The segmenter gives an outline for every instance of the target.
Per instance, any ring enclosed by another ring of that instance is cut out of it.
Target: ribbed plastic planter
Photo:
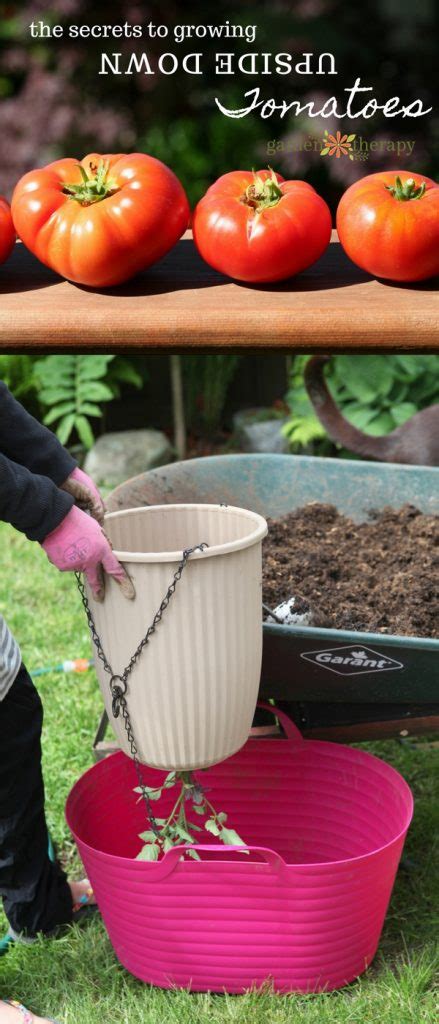
[[[117,584],[110,579],[103,604],[95,603],[89,590],[88,599],[107,660],[115,674],[122,673],[162,603],[185,549],[207,542],[206,550],[192,554],[163,617],[129,677],[126,700],[141,761],[155,767],[180,770],[207,766],[230,756],[246,742],[257,702],[262,656],[261,547],[267,528],[265,520],[255,513],[231,506],[178,504],[113,513],[105,518],[105,529],[119,558],[135,583],[136,597],[132,602],[123,597]],[[113,718],[109,675],[96,655],[95,664],[106,708],[122,750],[130,754],[123,715]]]
[[[139,979],[165,988],[176,986],[197,990],[240,992],[269,981],[279,992],[311,992],[341,988],[366,970],[375,955],[413,807],[411,792],[402,777],[389,765],[362,751],[322,741],[305,741],[287,716],[280,716],[289,739],[251,739],[235,756],[197,775],[215,809],[227,812],[228,822],[246,841],[249,854],[218,846],[198,847],[202,861],[182,860],[180,850],[173,848],[158,864],[134,860],[142,844],[136,835],[145,829],[145,810],[133,790],[137,783],[133,762],[120,752],[94,765],[75,785],[68,799],[67,818],[92,885],[112,944],[121,963]],[[158,817],[171,813],[172,792],[167,791],[154,806]],[[144,768],[145,783],[156,787],[163,779],[163,773]]]

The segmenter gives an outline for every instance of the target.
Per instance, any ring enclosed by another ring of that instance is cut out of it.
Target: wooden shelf
[[[147,346],[157,349],[220,348],[248,349],[275,348],[291,351],[433,351],[439,347],[439,301],[437,280],[409,286],[379,282],[362,272],[346,259],[334,231],[331,246],[319,262],[298,277],[276,286],[253,287],[234,283],[211,270],[197,255],[189,232],[164,260],[123,287],[98,292],[70,284],[43,266],[19,242],[11,259],[0,268],[0,350],[5,351],[132,350]]]

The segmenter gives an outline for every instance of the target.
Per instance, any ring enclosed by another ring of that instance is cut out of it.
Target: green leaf
[[[223,827],[220,832],[219,837],[221,841],[227,845],[238,846],[245,846],[245,843],[235,830],[233,829]],[[242,852],[250,852],[247,850]]]
[[[75,414],[69,414],[62,419],[57,428],[57,436],[61,444],[64,445],[66,444],[74,428],[75,424]]]
[[[415,379],[419,371],[419,357],[413,355],[401,354],[395,355],[395,362],[405,373],[408,378]]]
[[[356,134],[351,134],[347,136],[347,141],[350,142],[354,141],[356,137]]]
[[[75,398],[74,390],[70,388],[57,387],[55,388],[42,388],[39,392],[39,398],[43,405],[53,405],[63,401],[73,401]]]
[[[194,838],[180,823],[176,822],[174,826],[174,830],[177,835],[181,839],[185,842],[192,843],[194,842]]]
[[[139,834],[139,838],[143,840],[146,843],[155,843],[157,838],[155,832],[151,830],[146,831]]]
[[[53,370],[57,372],[62,371],[67,373],[69,372],[73,374],[76,368],[78,356],[69,354],[63,355],[49,355],[42,358],[41,362],[49,372]]]
[[[300,417],[292,417],[285,426],[282,432],[287,436],[291,444],[297,444],[303,447],[317,440],[326,438],[326,431],[314,413],[308,417],[298,418]]]
[[[323,147],[320,152],[320,156],[326,156],[329,152],[330,147]]]
[[[98,380],[106,375],[109,364],[116,358],[112,353],[108,355],[81,355],[77,356],[77,371],[81,381],[90,380]]]
[[[124,382],[129,383],[139,389],[143,386],[143,380],[141,375],[129,361],[119,357],[116,364],[114,364],[111,370],[111,375],[112,377]]]
[[[103,411],[97,404],[87,403],[81,404],[81,414],[94,417],[101,418],[103,415]]]
[[[96,381],[89,381],[86,386],[82,389],[81,396],[83,395],[84,401],[92,400],[93,401],[110,401],[113,397],[113,390],[106,384]]]
[[[380,436],[389,433],[394,427],[394,423],[391,415],[386,412],[382,412],[370,422],[368,432],[373,436]]]
[[[373,402],[378,395],[385,395],[389,393],[393,382],[393,375],[391,366],[380,356],[357,356],[345,355],[337,357],[337,376],[341,376],[344,383],[350,394],[362,402]]]
[[[145,785],[143,788],[146,792],[150,800],[154,800],[156,801],[161,799],[162,793],[162,787],[157,788],[149,787]],[[135,787],[135,792],[142,794],[142,789],[139,787]]]
[[[394,421],[397,426],[401,425],[414,415],[417,411],[417,408],[415,404],[410,402],[402,402],[397,405],[391,407],[391,413]]]
[[[74,412],[76,407],[74,402],[70,401],[66,401],[57,405],[56,405],[44,416],[43,421],[44,424],[49,425],[67,413]]]
[[[193,804],[193,808],[195,812],[196,813],[201,816],[204,816],[206,813],[206,809],[205,805],[201,805]]]
[[[85,416],[80,415],[75,418],[75,427],[82,443],[86,449],[90,449],[94,442],[94,435],[89,423]]]
[[[196,850],[192,849],[190,849],[185,851],[188,857],[189,857],[197,861],[200,861],[201,859],[199,855]]]
[[[345,406],[343,411],[348,421],[361,430],[365,430],[376,414],[376,410],[372,407],[358,403],[350,403]]]
[[[159,845],[150,843],[145,845],[137,856],[135,860],[152,862],[158,860],[160,852]]]
[[[220,827],[217,823],[214,818],[210,818],[205,821],[204,827],[207,831],[216,837],[220,836]]]

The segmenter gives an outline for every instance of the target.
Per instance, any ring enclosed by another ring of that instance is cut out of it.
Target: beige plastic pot
[[[100,605],[87,593],[94,621],[107,659],[114,674],[122,674],[165,597],[184,550],[205,542],[209,547],[191,556],[167,608],[129,677],[126,701],[141,762],[161,769],[194,769],[214,764],[234,754],[247,740],[257,700],[262,656],[262,540],[268,531],[266,521],[256,513],[235,507],[203,504],[179,504],[147,507],[112,513],[105,517],[105,528],[116,554],[133,580],[137,596],[132,602],[124,598],[114,580],[108,580],[105,601]],[[113,717],[109,676],[96,654],[96,669],[106,708],[122,750],[131,755],[123,716]]]

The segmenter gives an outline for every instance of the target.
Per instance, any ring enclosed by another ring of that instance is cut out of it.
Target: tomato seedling
[[[198,835],[204,831],[226,845],[237,846],[242,853],[247,853],[244,842],[235,830],[226,826],[227,814],[216,811],[208,799],[206,794],[191,771],[171,771],[166,777],[162,785],[156,788],[143,786],[150,800],[159,801],[166,790],[176,788],[178,794],[168,818],[155,818],[153,823],[158,830],[149,829],[139,835],[144,844],[136,859],[150,861],[155,861],[174,847],[186,844],[195,844],[204,840]],[[183,851],[194,860],[201,860],[195,848]],[[193,820],[195,813],[199,818],[199,825]],[[136,787],[135,792],[142,794],[140,787]]]

